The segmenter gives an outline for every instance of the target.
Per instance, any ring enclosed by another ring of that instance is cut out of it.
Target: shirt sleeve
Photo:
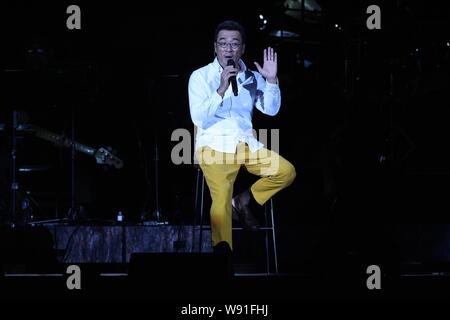
[[[257,80],[257,94],[255,103],[255,107],[259,110],[265,114],[272,116],[276,115],[280,109],[281,103],[281,94],[280,89],[278,84],[273,84],[268,82],[257,72],[255,72],[255,76]]]
[[[201,124],[206,124],[210,118],[214,116],[223,99],[217,92],[216,90],[211,90],[208,85],[206,81],[200,72],[194,71],[190,77],[188,87],[188,91],[190,112],[191,118],[193,122],[197,127],[202,128],[205,126]]]

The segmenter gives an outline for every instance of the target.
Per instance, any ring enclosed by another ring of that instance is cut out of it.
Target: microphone
[[[229,78],[230,83],[231,83],[234,96],[237,96],[238,94],[238,89],[236,80],[236,76],[234,75]],[[229,59],[227,63],[227,66],[231,66],[235,67],[236,66],[234,61],[235,60]]]

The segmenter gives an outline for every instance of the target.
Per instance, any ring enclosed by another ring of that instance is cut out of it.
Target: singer
[[[197,129],[195,145],[195,155],[209,187],[212,203],[210,210],[213,248],[215,252],[226,254],[231,260],[232,250],[232,219],[237,219],[247,230],[256,231],[259,227],[259,223],[253,213],[275,194],[292,183],[296,175],[294,166],[275,152],[267,149],[253,136],[252,117],[254,107],[264,114],[273,116],[278,113],[281,103],[281,97],[277,75],[277,55],[271,47],[264,50],[262,66],[255,62],[258,72],[248,69],[241,58],[245,51],[246,36],[244,28],[236,21],[224,21],[217,26],[214,37],[214,48],[215,58],[213,62],[193,72],[189,80],[188,89],[191,118]],[[233,197],[233,186],[241,165],[249,172],[260,177],[250,188]]]

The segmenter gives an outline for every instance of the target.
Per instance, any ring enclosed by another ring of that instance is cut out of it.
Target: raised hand
[[[277,54],[274,50],[273,48],[269,47],[266,49],[264,49],[264,54],[263,67],[262,67],[256,62],[254,62],[258,70],[258,71],[268,82],[273,83],[277,83]]]

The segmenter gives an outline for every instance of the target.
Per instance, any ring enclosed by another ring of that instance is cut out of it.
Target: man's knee
[[[212,199],[211,208],[213,212],[217,211],[221,212],[224,211],[231,210],[231,202],[232,196],[233,186],[228,183],[224,180],[223,182],[219,184],[224,189],[215,188],[211,193],[211,201]]]
[[[282,177],[286,184],[286,186],[290,185],[294,180],[297,174],[295,168],[290,162],[286,161],[280,168],[280,176]]]

